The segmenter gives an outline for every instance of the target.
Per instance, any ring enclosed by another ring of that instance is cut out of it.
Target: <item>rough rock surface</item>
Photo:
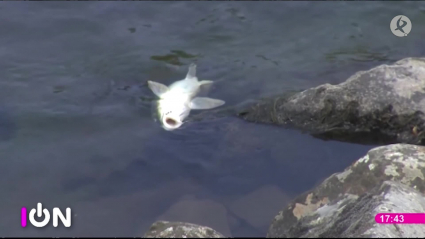
[[[148,231],[144,236],[144,238],[224,238],[224,236],[216,231],[208,227],[198,225],[189,223],[179,222],[157,221],[152,225]]]
[[[213,228],[218,231],[224,236],[232,236],[229,226],[228,218],[227,214],[228,214],[226,207],[222,204],[213,200],[209,199],[199,199],[192,195],[185,195],[172,205],[162,214],[157,217],[157,221],[164,220],[162,221],[185,222],[195,222],[199,225],[207,226]]]
[[[268,231],[268,237],[395,237],[425,237],[425,228],[420,225],[397,224],[376,224],[374,218],[377,213],[390,212],[418,213],[425,211],[425,160],[425,147],[405,144],[393,144],[372,149],[366,155],[342,172],[332,175],[314,189],[299,196],[275,217]]]
[[[309,237],[318,235],[321,237],[352,237],[356,238],[360,237],[383,238],[415,238],[419,237],[423,238],[425,235],[425,227],[421,224],[377,224],[374,217],[379,213],[398,213],[402,212],[407,213],[423,213],[425,210],[425,198],[423,194],[412,188],[399,182],[385,181],[381,186],[351,202],[344,207],[339,207],[336,211],[331,208],[324,207],[318,210],[318,222],[323,217],[331,220],[327,226],[323,228],[316,228],[308,233]],[[340,211],[338,216],[330,218],[328,213],[337,213]]]
[[[326,84],[297,93],[291,95],[285,94],[263,100],[239,112],[239,116],[249,121],[274,124],[297,128],[310,133],[317,137],[358,143],[371,144],[409,143],[419,145],[425,145],[425,58],[407,58],[390,65],[382,65],[369,70],[356,73],[343,83],[336,85]]]

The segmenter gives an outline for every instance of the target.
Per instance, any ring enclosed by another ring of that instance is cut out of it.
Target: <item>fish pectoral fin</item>
[[[206,97],[195,97],[190,103],[190,108],[194,110],[208,109],[212,109],[220,106],[225,104],[225,101],[217,99],[214,99]]]
[[[202,86],[203,85],[207,86],[213,83],[213,81],[207,80],[203,80],[198,83]]]
[[[148,81],[148,86],[152,91],[153,93],[159,97],[168,91],[169,89],[166,85],[156,82],[152,81]]]
[[[213,82],[214,81],[205,80],[203,80],[199,82],[199,86],[200,92],[205,92],[205,93],[211,89]]]
[[[191,63],[189,66],[188,72],[186,78],[196,78],[196,65],[195,63]]]

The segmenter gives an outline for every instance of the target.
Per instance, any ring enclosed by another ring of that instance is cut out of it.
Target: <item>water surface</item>
[[[148,79],[167,84],[184,77],[191,62],[198,63],[198,78],[216,81],[209,95],[226,101],[228,106],[289,90],[300,90],[326,83],[338,84],[356,72],[411,56],[425,56],[425,8],[422,2],[181,2],[0,2],[0,195],[0,230],[3,236],[141,236],[155,220],[178,220],[210,226],[228,236],[264,236],[273,217],[295,196],[315,186],[331,174],[342,170],[374,147],[330,141],[322,141],[296,131],[245,122],[230,116],[188,122],[182,130],[166,132],[152,120],[149,99],[154,97],[145,84]],[[20,207],[34,208],[38,201],[48,209],[72,207],[73,227],[20,228]],[[413,24],[411,33],[405,38],[394,37],[389,28],[390,20],[399,13],[408,16]]]

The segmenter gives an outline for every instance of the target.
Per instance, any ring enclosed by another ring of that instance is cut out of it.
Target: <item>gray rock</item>
[[[231,231],[229,227],[228,218],[228,212],[225,206],[220,203],[210,199],[201,199],[189,194],[182,197],[178,201],[173,204],[162,214],[157,217],[157,220],[161,220],[179,222],[195,222],[199,225],[207,226],[219,231],[225,236],[232,236]]]
[[[144,236],[144,238],[225,238],[222,234],[208,227],[198,225],[189,223],[179,222],[157,221],[152,225],[148,231]]]
[[[378,224],[375,220],[375,216],[379,213],[414,213],[423,213],[425,209],[425,198],[423,194],[402,183],[389,181],[385,181],[382,185],[377,187],[370,192],[362,196],[345,206],[333,211],[334,216],[330,217],[328,209],[324,208],[318,212],[319,218],[315,220],[321,221],[322,215],[330,219],[325,228],[316,228],[308,233],[308,237],[316,237],[317,234],[321,237],[352,237],[356,238],[360,237],[377,238],[410,238],[425,237],[425,227],[420,224]]]
[[[343,172],[332,175],[314,189],[299,196],[275,217],[268,231],[268,237],[395,237],[425,237],[425,227],[418,225],[402,225],[378,224],[373,221],[376,213],[389,211],[394,212],[417,213],[425,211],[425,199],[423,194],[425,190],[425,147],[405,144],[395,144],[375,148],[369,151],[367,155],[357,161]]]
[[[425,145],[425,58],[407,58],[390,65],[382,65],[367,71],[360,71],[341,84],[335,85],[326,84],[297,93],[291,94],[286,93],[278,96],[265,99],[239,112],[239,116],[249,121],[264,123],[270,123],[300,129],[320,138],[367,144],[375,144],[406,143],[421,145]]]

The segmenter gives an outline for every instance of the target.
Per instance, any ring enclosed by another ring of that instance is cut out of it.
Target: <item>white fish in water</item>
[[[193,62],[189,67],[186,78],[175,82],[167,87],[166,85],[152,81],[148,81],[148,86],[159,99],[157,103],[157,109],[162,126],[166,130],[174,130],[180,127],[184,123],[184,119],[189,116],[190,110],[203,110],[216,108],[226,103],[225,101],[206,97],[197,97],[198,93],[200,92],[201,86],[212,84],[214,82],[208,80],[198,81],[196,74],[196,66]]]

